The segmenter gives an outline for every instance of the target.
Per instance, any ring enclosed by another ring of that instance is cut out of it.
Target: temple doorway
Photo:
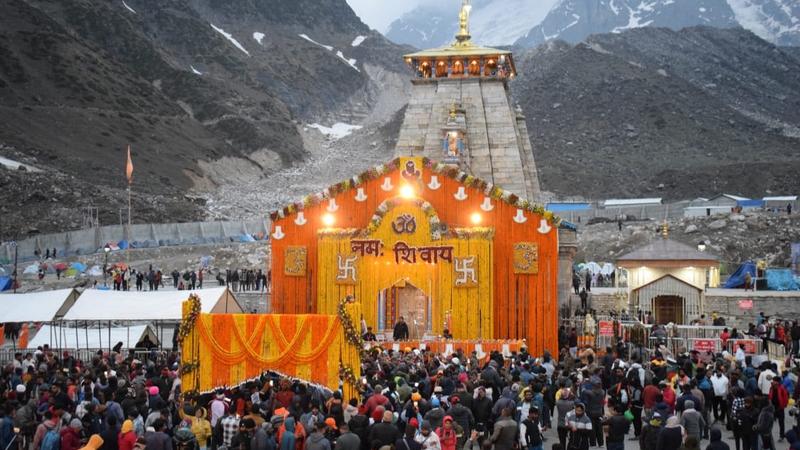
[[[671,295],[662,295],[655,298],[653,302],[655,311],[655,320],[657,324],[666,324],[670,323],[679,324],[683,324],[684,312],[683,313],[684,301],[682,297]]]
[[[409,339],[414,340],[422,339],[425,334],[431,329],[430,316],[430,300],[428,295],[421,289],[409,282],[402,280],[382,292],[381,299],[379,299],[379,315],[385,317],[383,329],[386,333],[387,338],[391,338],[393,327],[400,317],[403,317],[408,326],[409,332]]]

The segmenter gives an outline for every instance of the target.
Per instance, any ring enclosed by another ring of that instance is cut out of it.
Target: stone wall
[[[754,322],[757,315],[763,311],[766,316],[794,320],[800,320],[800,292],[795,296],[778,296],[746,295],[743,291],[741,296],[722,296],[706,295],[704,302],[704,313],[709,316],[715,311],[724,317],[728,326],[734,326],[741,329],[747,327],[748,323]],[[742,310],[739,306],[739,300],[753,300],[753,310]]]
[[[440,80],[413,80],[412,93],[398,139],[396,150],[396,156],[426,156],[439,161],[442,157],[443,130],[453,104],[460,104],[465,113],[467,132],[466,140],[469,151],[468,165],[472,174],[528,199],[534,200],[539,198],[539,183],[529,139],[523,120],[518,120],[516,111],[512,106],[505,81],[490,79],[444,79]]]

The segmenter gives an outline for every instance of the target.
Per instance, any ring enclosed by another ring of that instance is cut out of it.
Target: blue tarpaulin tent
[[[70,267],[76,270],[77,272],[82,273],[86,271],[87,267],[82,263],[78,262],[74,262],[70,264]]]
[[[11,289],[13,284],[12,278],[8,276],[0,276],[0,291],[5,291]]]
[[[127,249],[129,248],[129,244],[127,240],[122,240],[118,242],[118,245],[120,249]]]
[[[744,287],[745,281],[745,274],[749,272],[753,280],[755,280],[756,274],[756,268],[755,264],[751,261],[747,261],[740,266],[728,279],[723,287],[727,289],[739,288]]]
[[[766,269],[767,286],[769,290],[783,291],[794,290],[798,290],[798,286],[795,280],[791,269],[782,269]]]
[[[255,240],[251,235],[247,234],[242,234],[239,238],[239,242],[244,242],[242,243],[249,242],[255,242]]]

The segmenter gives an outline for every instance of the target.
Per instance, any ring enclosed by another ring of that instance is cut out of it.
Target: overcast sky
[[[410,11],[424,0],[347,0],[348,3],[356,13],[368,26],[381,32],[385,32],[391,22],[406,12]]]

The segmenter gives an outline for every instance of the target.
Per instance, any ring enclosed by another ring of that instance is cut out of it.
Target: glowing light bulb
[[[414,197],[415,196],[415,192],[413,187],[409,185],[405,184],[407,185],[403,185],[400,189],[400,196],[403,198],[410,199]]]
[[[472,223],[476,225],[481,223],[482,219],[482,215],[476,212],[474,212],[470,217]]]
[[[335,216],[331,214],[327,213],[329,214],[324,214],[322,217],[322,221],[325,226],[332,226],[335,222]]]

